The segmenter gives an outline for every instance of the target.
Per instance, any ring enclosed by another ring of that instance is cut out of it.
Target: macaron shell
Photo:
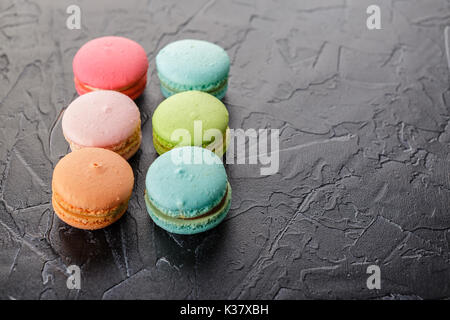
[[[227,176],[221,160],[215,154],[208,150],[196,147],[180,147],[165,153],[154,161],[149,168],[146,177],[146,188],[149,200],[153,203],[156,208],[165,214],[177,218],[190,218],[197,217],[209,211],[222,201],[227,189]],[[188,163],[181,159],[190,159]]]
[[[73,60],[73,69],[75,77],[81,83],[95,88],[104,89],[115,90],[127,87],[137,82],[147,73],[148,65],[148,60],[144,49],[137,42],[123,37],[109,36],[91,40],[82,46],[76,54]]]
[[[156,64],[158,73],[172,82],[188,86],[206,86],[221,81],[228,76],[230,64],[228,54],[219,46],[213,43],[200,40],[186,39],[173,42],[164,47],[158,54],[156,58]]]
[[[134,183],[134,177],[133,172],[128,162],[119,155],[109,150],[98,148],[84,148],[68,154],[58,162],[53,172],[52,185],[52,190],[65,202],[76,208],[87,209],[91,211],[102,210],[107,210],[118,206],[128,201],[131,195]]]
[[[133,100],[126,95],[113,91],[105,91],[94,91],[78,97],[67,108],[64,113],[62,121],[62,127],[65,138],[78,145],[88,147],[106,147],[115,145],[123,141],[132,135],[140,124],[140,112]]]
[[[185,129],[189,132],[191,139],[190,145],[196,144],[194,133],[194,121],[200,120],[202,127],[202,139],[204,132],[210,129],[218,129],[224,136],[228,126],[229,115],[227,110],[223,103],[218,99],[211,95],[200,91],[188,91],[176,94],[165,100],[158,106],[153,115],[152,120],[153,130],[158,137],[161,144],[172,145],[180,145],[180,141],[172,140],[172,135],[175,130]],[[202,145],[209,144],[211,141],[202,140]]]

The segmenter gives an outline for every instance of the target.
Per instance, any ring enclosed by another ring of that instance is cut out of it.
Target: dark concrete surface
[[[0,299],[105,299],[128,298],[163,299],[227,299],[378,298],[389,299],[450,298],[450,123],[449,73],[444,50],[444,27],[450,24],[450,1],[394,0],[262,1],[258,0],[132,1],[0,1]],[[277,174],[261,177],[258,165],[228,164],[227,169],[233,190],[233,205],[225,222],[210,232],[191,237],[171,235],[155,226],[146,213],[143,194],[145,172],[156,156],[151,140],[151,115],[162,99],[155,71],[155,55],[165,44],[185,37],[210,40],[224,47],[232,60],[230,87],[224,101],[230,111],[230,128],[280,128],[280,168]],[[77,230],[62,223],[54,214],[50,203],[52,169],[68,150],[57,116],[76,96],[71,65],[75,52],[84,42],[102,35],[122,35],[136,40],[146,49],[150,62],[150,81],[143,97],[136,101],[142,113],[144,144],[131,162],[137,181],[127,214],[112,227],[93,232]],[[366,9],[371,3],[381,6],[382,31],[366,29]],[[67,7],[72,4],[81,6],[81,30],[66,29]],[[73,264],[81,266],[81,290],[68,290],[66,267]],[[381,290],[368,290],[366,268],[374,263],[381,268]]]

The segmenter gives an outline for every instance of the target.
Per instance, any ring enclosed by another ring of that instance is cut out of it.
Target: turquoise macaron
[[[154,223],[169,232],[179,234],[194,234],[206,231],[218,225],[225,217],[229,210],[231,202],[231,187],[228,181],[226,171],[220,158],[212,152],[200,147],[187,146],[173,149],[158,157],[150,166],[147,172],[146,181],[145,199],[147,210]]]
[[[166,98],[179,92],[192,90],[203,91],[213,95],[219,99],[224,97],[228,87],[228,77],[230,66],[230,60],[226,51],[219,46],[210,42],[199,40],[186,39],[170,43],[160,50],[156,57],[156,66],[162,93]]]

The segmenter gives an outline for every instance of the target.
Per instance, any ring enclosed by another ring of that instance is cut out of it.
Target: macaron
[[[207,93],[199,91],[185,91],[169,97],[159,104],[154,113],[152,119],[154,147],[158,154],[162,154],[176,147],[185,146],[197,146],[206,148],[215,152],[218,156],[222,156],[226,150],[228,139],[228,128],[229,114],[224,104],[218,99]]]
[[[218,225],[225,217],[229,211],[231,200],[231,188],[223,164],[219,157],[207,149],[189,146],[174,149],[157,158],[149,167],[146,177],[146,184],[145,199],[148,212],[155,224],[169,232],[179,234],[196,234],[210,229]]]
[[[98,147],[111,150],[119,154],[127,160],[136,153],[140,146],[141,142],[141,122],[139,109],[131,98],[119,92],[102,90],[100,91],[94,91],[78,97],[68,106],[63,115],[62,122],[63,135],[70,145],[72,151],[88,147]]]
[[[158,76],[160,80],[160,86],[163,96],[168,97],[179,92],[193,90],[203,91],[211,94],[220,99],[224,98],[228,85],[228,77],[230,66],[230,60],[226,51],[219,46],[213,43],[199,40],[186,39],[170,43],[160,50],[156,57],[156,65]]]
[[[144,91],[147,81],[147,77],[148,61],[145,50],[137,42],[123,37],[110,36],[93,39],[89,41],[80,48],[73,59],[73,67],[75,87],[77,91],[80,95],[97,90],[115,90],[127,95],[132,99],[136,99]]]
[[[114,152],[99,148],[85,148],[70,153],[61,159],[54,168],[52,180],[52,205],[57,216],[66,223],[76,228],[91,230],[103,228],[115,222],[126,212],[134,183],[134,177],[132,169],[126,160]]]

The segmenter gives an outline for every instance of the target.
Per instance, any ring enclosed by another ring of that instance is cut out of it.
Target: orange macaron
[[[100,148],[84,148],[69,153],[59,161],[53,171],[52,184],[52,205],[57,216],[63,221],[72,226],[80,229],[93,230],[103,228],[115,222],[126,212],[134,183],[134,175],[131,167],[125,159],[113,151]]]

